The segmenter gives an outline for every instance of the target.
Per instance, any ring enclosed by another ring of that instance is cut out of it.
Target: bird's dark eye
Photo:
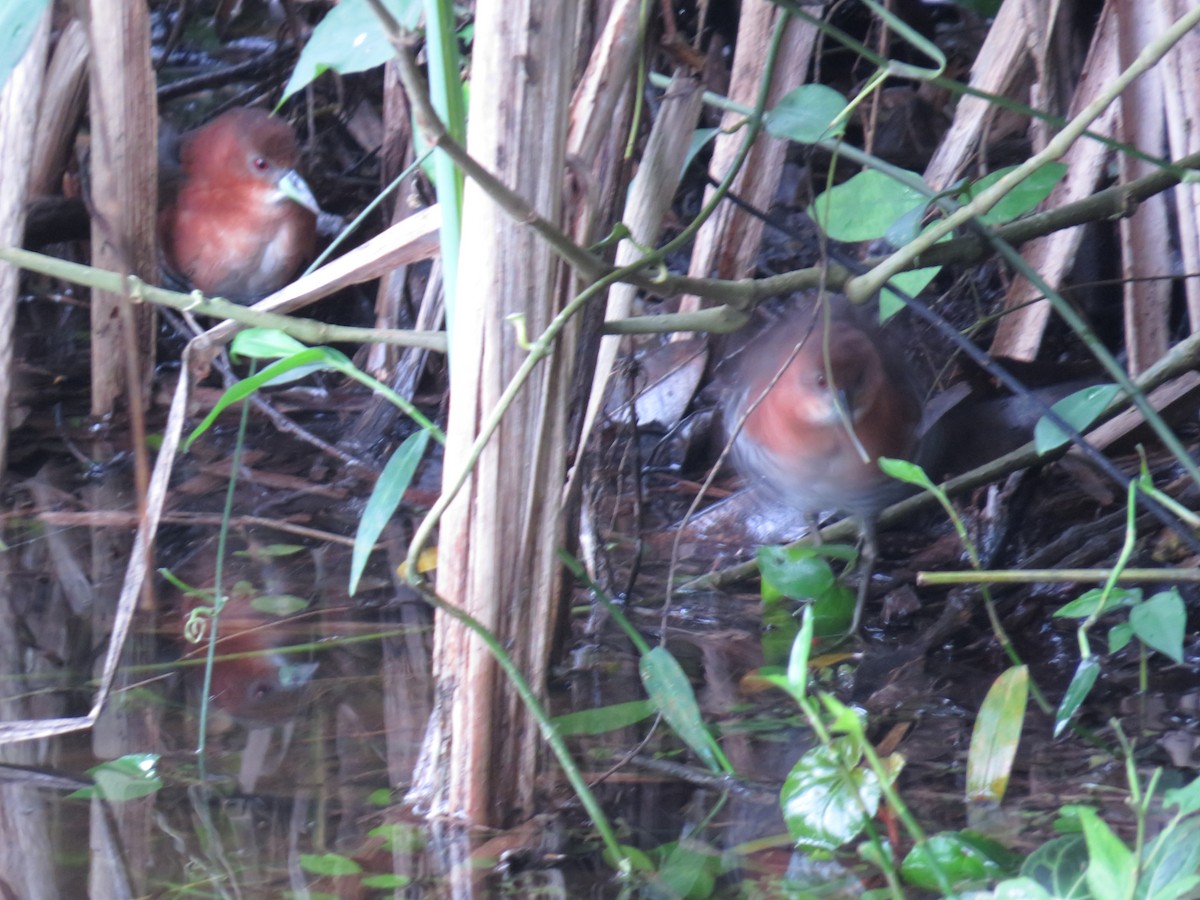
[[[266,171],[270,166],[269,162],[264,157],[254,157],[252,164],[255,169],[259,171]]]
[[[816,376],[815,383],[819,389],[825,389],[828,385],[828,380],[825,373],[820,373]]]

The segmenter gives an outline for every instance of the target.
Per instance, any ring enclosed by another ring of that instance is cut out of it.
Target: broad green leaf
[[[822,84],[806,84],[789,91],[767,115],[764,124],[767,132],[773,136],[811,145],[821,140],[840,137],[844,133],[846,101],[842,94]]]
[[[254,327],[237,333],[230,345],[230,353],[235,360],[244,359],[276,359],[289,356],[307,349],[306,345],[282,331],[275,329]]]
[[[1116,384],[1103,384],[1083,389],[1053,404],[1052,409],[1077,431],[1082,431],[1098,418],[1121,390]],[[1036,450],[1040,454],[1044,454],[1067,443],[1071,439],[1060,427],[1043,417],[1036,423],[1034,437]]]
[[[281,103],[327,70],[332,70],[344,74],[365,71],[387,62],[395,52],[381,24],[365,0],[343,0],[328,12],[313,30],[298,60],[281,98]],[[383,0],[383,4],[404,28],[412,31],[420,22],[421,0]]]
[[[1049,893],[1036,882],[1028,878],[1021,877],[1013,879],[1009,879],[998,883],[992,893],[988,897],[992,900],[1063,900]]]
[[[591,709],[583,710],[556,717],[552,721],[562,736],[590,735],[598,735],[634,724],[654,715],[656,710],[653,704],[647,700],[637,700]]]
[[[1062,163],[1050,162],[1038,169],[1020,182],[980,219],[986,224],[997,225],[1010,221],[1032,210],[1049,195],[1053,188],[1065,175],[1068,167]],[[992,172],[963,189],[961,198],[968,203],[1017,167],[1012,166]]]
[[[1165,829],[1153,840],[1145,850],[1139,889],[1148,900],[1173,900],[1185,896],[1196,896],[1195,890],[1200,878],[1200,820],[1193,817],[1176,824],[1174,828]]]
[[[765,580],[762,583],[762,608],[760,624],[764,666],[785,666],[800,624],[794,614],[795,604],[777,592],[769,588]]]
[[[1104,821],[1091,808],[1079,807],[1078,812],[1088,850],[1087,884],[1097,900],[1124,900],[1132,896],[1137,877],[1137,862],[1134,855]]]
[[[258,545],[249,549],[237,551],[234,555],[259,560],[264,560],[292,556],[308,550],[305,546],[297,544],[274,543],[267,545]]]
[[[251,602],[251,606],[257,611],[280,617],[291,615],[307,608],[310,603],[304,598],[289,594],[280,594],[276,595],[263,595],[255,597]]]
[[[958,890],[980,885],[1008,874],[1018,863],[1019,857],[994,840],[971,831],[938,833],[912,849],[901,864],[901,874],[906,883],[932,891],[938,887],[938,870]]]
[[[1087,697],[1100,674],[1100,664],[1097,658],[1089,657],[1080,661],[1056,712],[1054,732],[1055,738],[1061,733]]]
[[[356,532],[352,554],[349,588],[350,596],[354,594],[377,539],[392,516],[412,481],[413,476],[426,448],[430,434],[423,429],[414,432],[403,441],[390,458],[374,487],[364,509]]]
[[[13,70],[22,59],[31,42],[40,21],[48,4],[48,0],[24,0],[20,2],[9,1],[0,5],[0,89],[4,86]]]
[[[966,794],[968,802],[977,801],[1000,802],[1005,794],[1023,727],[1028,691],[1028,669],[1024,666],[1009,668],[995,680],[983,702],[973,730],[967,762]]]
[[[905,460],[885,457],[881,457],[878,461],[881,470],[890,477],[926,490],[932,490],[936,487],[920,466],[914,463]]]
[[[1086,874],[1088,859],[1086,843],[1081,835],[1075,834],[1051,840],[1035,848],[1022,865],[1021,875],[1034,881],[1054,897],[1063,900],[1082,900],[1092,897],[1087,887]]]
[[[1196,777],[1185,787],[1167,790],[1164,794],[1163,805],[1169,807],[1178,807],[1179,815],[1189,815],[1200,811],[1200,777]]]
[[[729,764],[703,720],[691,685],[677,660],[663,646],[656,646],[639,659],[639,671],[646,691],[660,713],[680,738],[713,770],[730,770]]]
[[[321,361],[327,358],[328,352],[325,348],[311,348],[270,365],[260,372],[236,383],[224,392],[205,419],[194,429],[183,445],[183,452],[187,453],[193,442],[206,431],[223,411],[230,406],[245,399],[262,387],[280,378],[301,370],[311,371],[313,366],[321,367]]]
[[[702,128],[695,131],[689,144],[689,148],[685,156],[681,172],[686,170],[699,152],[712,140],[720,133],[720,128]]]
[[[1137,637],[1146,645],[1162,653],[1178,664],[1183,662],[1183,641],[1186,631],[1186,611],[1184,602],[1177,590],[1173,589],[1156,594],[1130,611],[1130,624]]]
[[[789,833],[798,846],[832,851],[855,839],[877,811],[881,795],[880,784],[874,771],[858,766],[861,758],[853,738],[837,738],[828,745],[819,745],[803,754],[786,778],[781,793],[781,809]]]
[[[358,874],[362,872],[362,868],[360,864],[351,858],[337,853],[307,854],[301,853],[299,857],[300,865],[304,870],[313,874],[325,876],[345,876]]]
[[[942,266],[935,266],[899,273],[891,278],[888,283],[912,297],[918,296],[933,280],[941,270]],[[880,296],[880,320],[885,322],[904,308],[905,303],[896,292],[888,288],[884,288]]]
[[[769,588],[791,599],[806,599],[820,596],[833,586],[835,577],[827,561],[814,552],[814,548],[801,546],[764,546],[759,548],[756,555],[763,581],[764,591]]]
[[[88,770],[94,781],[94,786],[74,792],[69,796],[76,798],[87,798],[98,796],[112,803],[124,802],[152,795],[162,788],[163,782],[157,771],[158,754],[146,753],[142,754],[131,754],[107,761]]]
[[[1127,621],[1118,623],[1111,628],[1108,633],[1108,645],[1107,649],[1110,654],[1118,652],[1126,646],[1132,640],[1134,633],[1132,625]]]
[[[850,588],[839,582],[835,582],[828,591],[813,600],[809,605],[813,614],[813,632],[815,637],[828,638],[846,634],[851,623],[856,602],[856,595]]]
[[[683,839],[672,845],[657,873],[657,877],[651,881],[652,885],[659,882],[667,888],[668,896],[700,900],[711,897],[716,877],[720,874],[721,854],[713,848],[696,839]]]
[[[1052,613],[1056,617],[1087,619],[1102,607],[1100,602],[1104,599],[1103,608],[1106,613],[1120,609],[1133,607],[1142,602],[1142,592],[1140,588],[1128,588],[1115,587],[1109,591],[1105,601],[1103,588],[1090,589]]]
[[[867,170],[819,195],[807,211],[829,237],[835,240],[850,242],[873,240],[884,236],[896,221],[918,207],[927,203],[927,196],[875,170]]]

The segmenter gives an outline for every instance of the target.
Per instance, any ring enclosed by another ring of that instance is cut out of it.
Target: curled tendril
[[[214,607],[203,606],[192,609],[184,623],[183,630],[184,637],[189,643],[198,644],[205,640],[208,629],[208,623],[215,612]]]

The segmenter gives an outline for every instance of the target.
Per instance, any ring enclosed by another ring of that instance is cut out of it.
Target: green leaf
[[[1028,669],[1024,666],[1009,668],[995,680],[983,702],[973,730],[967,762],[967,776],[966,793],[968,801],[986,801],[999,803],[1005,794],[1022,731],[1028,693]]]
[[[856,599],[855,593],[838,581],[826,592],[812,601],[809,605],[812,611],[813,631],[815,637],[828,638],[846,634],[852,620]]]
[[[672,845],[657,873],[657,878],[650,883],[661,882],[667,889],[667,896],[700,900],[711,897],[716,878],[720,873],[721,855],[715,849],[695,839],[683,839]]]
[[[860,756],[853,738],[836,738],[828,745],[819,745],[803,754],[788,775],[781,791],[781,809],[789,833],[798,846],[832,851],[856,838],[877,811],[882,791],[874,771],[859,766]]]
[[[867,170],[819,195],[808,209],[808,213],[832,239],[849,242],[865,241],[883,237],[896,221],[919,206],[923,207],[927,202],[927,196],[878,171]]]
[[[939,870],[957,890],[979,885],[1005,875],[1016,866],[1018,857],[993,840],[972,831],[938,833],[912,849],[901,864],[901,875],[907,883],[929,890],[937,889]]]
[[[660,713],[680,738],[713,770],[729,770],[729,764],[703,721],[692,687],[677,660],[663,646],[656,646],[639,659],[639,670],[644,687]]]
[[[1078,813],[1088,850],[1089,862],[1087,870],[1087,885],[1097,900],[1122,900],[1132,897],[1137,878],[1137,862],[1133,854],[1093,809],[1079,806]]]
[[[342,0],[318,23],[301,53],[291,77],[284,90],[281,103],[314,80],[325,71],[330,69],[343,74],[365,71],[380,65],[392,58],[395,52],[381,24],[365,0]],[[421,0],[383,0],[383,4],[404,28],[412,30],[420,23]]]
[[[305,374],[312,370],[313,366],[328,358],[330,352],[325,348],[310,348],[273,364],[256,374],[238,382],[225,391],[210,412],[189,436],[183,447],[183,452],[188,452],[192,443],[207,430],[222,412],[231,405],[244,400],[260,388],[278,378],[305,368]]]
[[[380,890],[396,890],[411,885],[412,879],[408,876],[397,874],[377,874],[364,876],[359,883],[364,887]]]
[[[1172,589],[1155,594],[1144,603],[1133,608],[1130,613],[1130,624],[1135,634],[1146,645],[1162,653],[1179,665],[1183,660],[1183,641],[1186,631],[1186,611],[1184,602],[1177,590]]]
[[[689,144],[688,152],[685,155],[683,165],[680,171],[686,171],[699,152],[720,133],[720,128],[702,128],[695,131]]]
[[[787,686],[795,699],[803,699],[807,689],[808,667],[814,630],[811,611],[805,609],[800,629],[795,638],[788,662],[786,677]]]
[[[1031,879],[1022,877],[999,882],[989,896],[991,900],[1064,900],[1049,893],[1036,882]]]
[[[254,327],[237,333],[230,345],[230,353],[235,360],[246,359],[276,359],[286,357],[302,351],[308,348],[302,343],[284,332],[277,329]]]
[[[1196,778],[1184,787],[1167,790],[1164,794],[1163,805],[1169,807],[1178,807],[1179,815],[1188,815],[1200,811],[1200,778]]]
[[[760,625],[764,666],[785,666],[799,627],[799,623],[793,612],[793,604],[776,591],[770,589],[765,580],[762,580],[762,609]]]
[[[48,0],[25,0],[25,2],[11,2],[0,4],[0,89],[6,83],[13,70],[22,59],[31,42],[37,27],[48,5]]]
[[[282,617],[294,614],[307,608],[310,602],[306,599],[295,595],[285,594],[263,595],[255,597],[251,602],[251,606],[256,610],[273,616]]]
[[[94,786],[74,792],[69,796],[79,798],[102,797],[112,803],[124,802],[152,795],[163,787],[162,779],[157,772],[158,754],[145,753],[141,754],[131,754],[105,762],[88,770],[94,781]]]
[[[900,273],[892,277],[888,283],[912,297],[918,296],[933,280],[941,270],[942,266],[935,266]],[[885,322],[904,308],[904,301],[891,289],[885,288],[880,294],[880,320]]]
[[[1164,830],[1153,840],[1145,850],[1139,889],[1148,900],[1172,900],[1185,896],[1196,896],[1195,889],[1200,880],[1200,821],[1191,818]]]
[[[1103,600],[1103,609],[1106,613],[1125,608],[1131,608],[1142,602],[1142,590],[1138,588],[1125,588],[1115,587],[1108,591],[1106,600],[1104,588],[1095,588],[1087,590],[1077,598],[1054,611],[1053,616],[1058,617],[1083,619],[1091,616],[1099,610]]]
[[[1128,622],[1119,622],[1110,629],[1108,633],[1108,651],[1110,654],[1118,652],[1126,646],[1132,639],[1134,634],[1132,625]]]
[[[984,215],[979,218],[988,225],[998,225],[1012,220],[1032,210],[1051,193],[1054,187],[1066,175],[1067,165],[1050,161],[1020,182]],[[1016,168],[1012,166],[993,172],[964,188],[961,195],[964,202],[969,202]]]
[[[926,490],[934,490],[935,486],[920,466],[914,463],[900,459],[881,457],[878,462],[881,470],[890,477]]]
[[[1021,870],[1021,875],[1034,881],[1055,898],[1063,900],[1084,900],[1091,897],[1086,880],[1088,857],[1086,843],[1081,835],[1076,834],[1054,839],[1035,848],[1023,864]]]
[[[822,140],[841,137],[845,129],[845,114],[847,103],[844,97],[833,89],[821,84],[806,84],[788,92],[766,116],[764,126],[768,133],[775,137],[791,140],[804,144],[812,144]]]
[[[376,541],[395,511],[409,485],[426,448],[430,434],[423,429],[410,434],[400,445],[389,460],[374,487],[364,509],[356,532],[352,556],[349,586],[349,595],[354,595]]]
[[[813,552],[815,548],[802,546],[764,546],[759,548],[756,555],[763,581],[764,589],[768,587],[791,599],[805,599],[821,596],[833,586],[836,579],[828,562]]]
[[[594,709],[583,710],[556,717],[552,721],[562,736],[597,735],[616,730],[636,723],[654,715],[656,711],[655,707],[649,700],[638,700],[614,704]]]
[[[255,546],[249,549],[237,551],[234,555],[259,560],[265,560],[292,556],[308,550],[304,545],[276,543],[267,545]]]
[[[1089,694],[1100,673],[1100,664],[1097,658],[1089,657],[1080,661],[1056,712],[1054,732],[1055,737],[1059,736]]]
[[[345,876],[358,874],[362,872],[362,866],[354,860],[346,856],[334,853],[316,854],[303,854],[299,855],[300,865],[304,870],[313,874],[324,876]]]
[[[1077,431],[1082,431],[1098,418],[1120,392],[1120,387],[1114,384],[1104,384],[1087,388],[1072,394],[1050,407]],[[1035,446],[1038,453],[1043,455],[1065,444],[1071,439],[1060,427],[1043,417],[1036,423],[1034,436]]]

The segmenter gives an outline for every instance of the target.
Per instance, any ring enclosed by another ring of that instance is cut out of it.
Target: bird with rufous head
[[[318,206],[309,187],[297,171],[300,156],[298,142],[289,124],[261,109],[238,107],[180,138],[180,170],[173,199],[168,197],[160,213],[158,225],[164,267],[170,277],[200,292],[240,303],[253,303],[289,283],[314,256]]]
[[[864,540],[864,569],[851,629],[856,631],[876,553],[875,524],[880,511],[906,494],[906,486],[886,475],[878,466],[880,456],[924,462],[929,448],[921,436],[922,398],[908,363],[844,297],[824,295],[797,308],[785,320],[772,323],[748,343],[734,363],[733,389],[723,411],[731,437],[733,460],[743,475],[804,514],[812,526],[818,513],[835,510],[857,517]]]

